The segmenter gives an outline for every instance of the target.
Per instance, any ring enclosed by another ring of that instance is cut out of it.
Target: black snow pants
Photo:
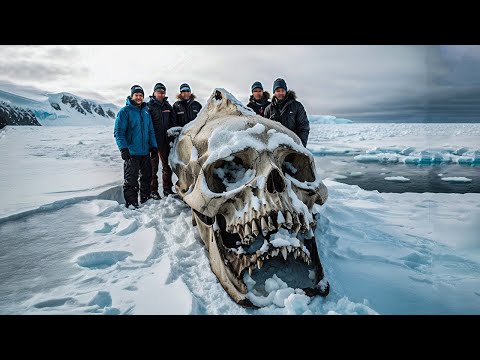
[[[124,161],[124,186],[123,184],[125,202],[127,207],[131,205],[138,206],[138,193],[140,189],[140,200],[142,204],[149,199],[152,173],[150,155],[144,156],[131,156],[131,159]]]

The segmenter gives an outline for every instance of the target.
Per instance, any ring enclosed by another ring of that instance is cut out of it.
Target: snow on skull
[[[224,89],[215,89],[206,106],[194,121],[185,126],[175,140],[169,161],[178,179],[176,186],[177,192],[192,209],[192,223],[198,226],[199,232],[208,252],[211,268],[223,287],[234,301],[244,306],[258,306],[258,299],[269,294],[271,278],[281,278],[289,287],[302,289],[308,296],[319,295],[326,296],[330,290],[324,275],[314,237],[315,222],[311,210],[315,203],[323,205],[327,198],[327,190],[316,172],[313,157],[295,134],[277,122],[258,116]]]

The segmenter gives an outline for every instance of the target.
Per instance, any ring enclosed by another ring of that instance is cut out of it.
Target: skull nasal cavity
[[[277,169],[273,169],[275,170],[272,170],[267,179],[267,188],[268,192],[272,193],[279,192],[283,192],[285,189],[285,183],[281,174]]]

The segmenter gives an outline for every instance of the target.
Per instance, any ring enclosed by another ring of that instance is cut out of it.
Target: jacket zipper
[[[141,107],[139,108],[140,112],[140,121],[142,137],[142,151],[144,148],[144,137],[143,120],[142,113],[142,109]]]

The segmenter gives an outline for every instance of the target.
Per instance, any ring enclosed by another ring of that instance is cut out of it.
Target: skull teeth
[[[250,226],[247,222],[245,225],[244,232],[244,236],[246,237],[252,234],[252,231]]]
[[[262,232],[263,236],[266,236],[268,232],[268,226],[266,221],[265,218],[262,217],[261,220],[261,224]]]
[[[268,260],[277,256],[282,256],[284,260],[287,260],[289,252],[293,255],[296,260],[298,258],[303,260],[306,264],[311,265],[312,261],[310,257],[300,248],[295,248],[290,245],[277,248],[272,248],[269,252],[261,253],[258,249],[255,254],[251,255],[250,258],[246,255],[247,256],[246,260],[248,265],[244,265],[243,269],[248,269],[250,276],[255,268],[261,269],[264,265],[264,261]],[[228,252],[230,253],[234,256],[233,252]]]
[[[240,236],[242,239],[244,234],[243,227],[241,224],[237,224],[236,229],[236,231]]]
[[[261,269],[262,265],[263,267],[263,263],[262,259],[257,259],[257,265],[258,269]]]
[[[287,228],[290,229],[291,229],[293,225],[293,221],[291,213],[287,210],[286,212],[285,223]]]
[[[275,225],[274,227],[273,221],[269,215],[268,218],[268,229],[269,231],[273,231],[276,230]]]
[[[256,236],[258,236],[260,232],[259,231],[258,225],[257,224],[255,220],[252,220],[251,225],[252,223],[252,233]]]

